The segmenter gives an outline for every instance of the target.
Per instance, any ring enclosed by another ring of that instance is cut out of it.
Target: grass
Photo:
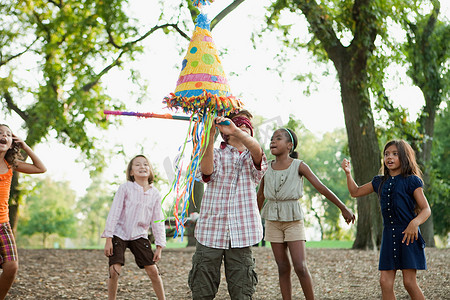
[[[353,241],[349,241],[331,240],[323,240],[321,241],[307,241],[306,243],[306,247],[309,248],[334,248],[351,249],[353,244]]]

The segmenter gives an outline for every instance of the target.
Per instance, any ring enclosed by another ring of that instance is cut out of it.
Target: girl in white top
[[[282,128],[275,131],[271,139],[270,148],[271,153],[275,156],[275,160],[271,161],[258,190],[258,207],[262,208],[261,215],[265,220],[266,231],[265,240],[271,242],[271,247],[278,267],[280,290],[283,299],[291,299],[292,295],[291,276],[291,266],[287,251],[289,249],[294,269],[298,277],[306,299],[314,299],[312,279],[306,264],[305,235],[303,220],[303,214],[299,200],[303,194],[303,176],[323,195],[337,206],[341,211],[346,223],[354,223],[355,215],[341,202],[339,198],[320,181],[306,163],[297,159],[298,155],[294,150],[297,145],[297,138],[293,130]]]
[[[121,185],[116,193],[106,222],[105,229],[102,235],[106,240],[104,251],[109,260],[109,269],[110,277],[108,283],[108,299],[116,299],[119,275],[125,262],[124,252],[128,247],[134,255],[136,263],[140,268],[145,270],[151,281],[153,288],[158,299],[165,299],[163,284],[156,263],[161,259],[161,252],[166,244],[165,226],[163,222],[157,222],[164,219],[161,206],[161,197],[159,192],[153,185],[154,176],[148,159],[142,155],[136,155],[129,163],[127,169],[127,182]],[[156,249],[154,253],[151,249],[151,245],[148,239],[148,231],[151,226],[155,239]]]

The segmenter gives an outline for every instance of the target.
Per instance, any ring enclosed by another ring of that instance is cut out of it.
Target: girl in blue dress
[[[380,282],[383,299],[395,299],[394,288],[394,281],[397,270],[402,270],[404,287],[412,299],[426,299],[416,281],[416,271],[426,269],[426,263],[424,250],[425,244],[420,232],[419,226],[427,220],[431,213],[429,205],[423,191],[423,183],[421,177],[421,172],[417,164],[414,151],[408,143],[403,140],[394,140],[387,143],[383,150],[384,157],[382,171],[383,175],[375,176],[371,182],[358,186],[352,178],[350,164],[347,158],[343,160],[342,167],[346,174],[348,188],[352,197],[361,197],[376,191],[379,197],[384,227],[380,252],[379,266],[380,274]]]

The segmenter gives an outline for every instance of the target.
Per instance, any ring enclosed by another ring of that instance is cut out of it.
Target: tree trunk
[[[378,174],[380,168],[381,156],[377,138],[375,131],[374,122],[367,90],[363,86],[367,77],[364,71],[352,69],[357,63],[349,61],[346,61],[338,71],[339,75],[341,90],[341,97],[343,106],[350,153],[355,180],[359,186],[371,181],[374,175]],[[364,197],[357,198],[358,215],[357,226],[357,234],[353,246],[356,249],[376,249],[381,244],[382,224],[381,212],[377,195],[374,193]]]
[[[431,154],[433,141],[432,137],[434,136],[434,128],[436,113],[436,102],[440,104],[440,101],[433,101],[433,98],[439,98],[439,96],[435,97],[429,97],[429,95],[424,94],[426,102],[422,115],[422,126],[424,134],[424,139],[422,145],[422,149],[419,155],[418,159],[423,171],[424,190],[426,191],[429,186],[430,182],[431,162]],[[433,216],[431,215],[429,219],[424,223],[420,227],[422,235],[428,247],[435,247],[434,233]]]

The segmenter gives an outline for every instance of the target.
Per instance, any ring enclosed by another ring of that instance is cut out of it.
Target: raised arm
[[[21,161],[17,161],[17,164],[16,171],[28,174],[34,174],[43,173],[47,170],[44,164],[28,145],[21,139],[13,134],[12,136],[13,138],[13,142],[17,144],[27,153],[28,157],[32,160],[32,164]]]
[[[214,139],[216,128],[215,124],[213,123],[210,130],[209,137],[209,141],[207,147],[206,145],[206,149],[202,149],[201,155],[203,155],[203,156],[200,162],[200,170],[202,174],[207,176],[212,174],[214,170],[213,157],[214,159]]]
[[[347,223],[354,223],[355,219],[355,216],[353,212],[347,208],[345,204],[327,187],[322,183],[318,177],[314,174],[310,168],[306,163],[302,162],[299,167],[299,174],[304,176],[314,187],[314,188],[334,204],[341,210],[342,215]]]
[[[341,166],[345,173],[346,174],[347,184],[348,189],[352,197],[359,197],[367,195],[373,192],[374,192],[373,187],[371,182],[365,184],[361,186],[358,186],[354,180],[351,174],[351,167],[350,162],[346,159],[344,159],[341,164]]]

